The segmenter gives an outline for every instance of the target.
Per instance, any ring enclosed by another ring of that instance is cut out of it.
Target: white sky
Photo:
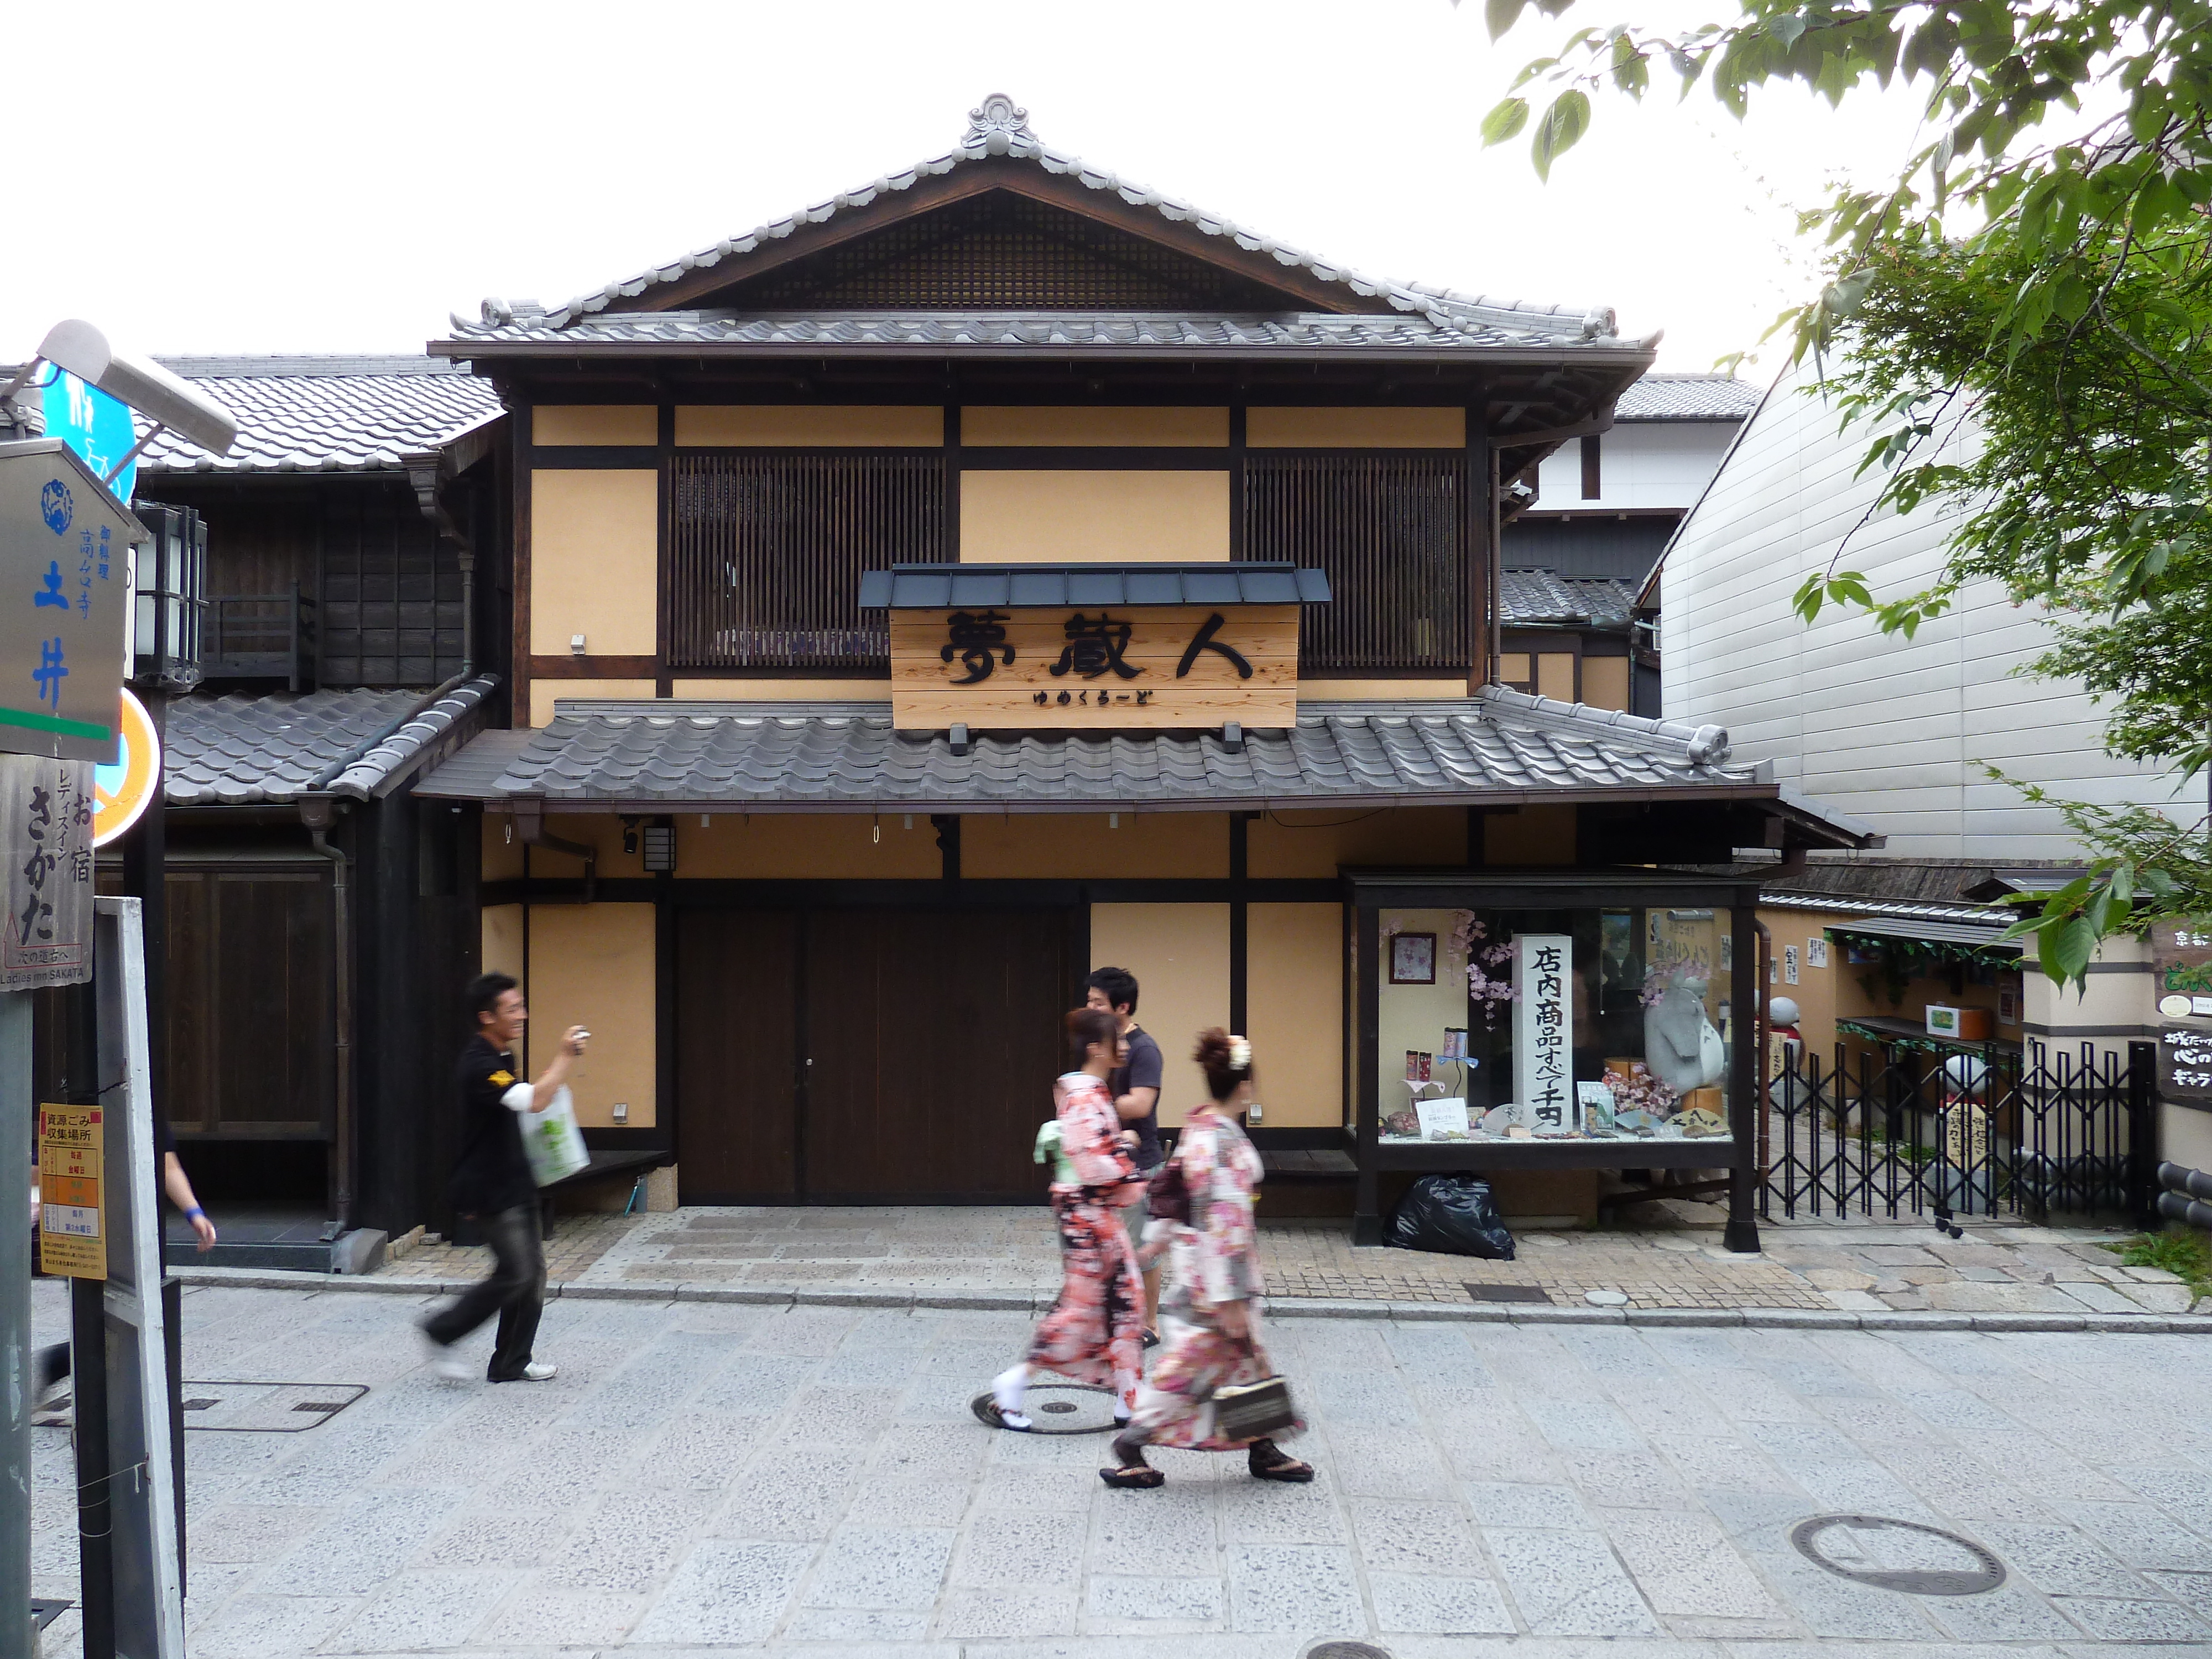
[[[20,103],[0,268],[0,362],[26,356],[51,321],[82,315],[137,352],[414,351],[487,294],[556,302],[945,150],[987,92],[1009,92],[1046,143],[1358,270],[1516,299],[1617,307],[1624,334],[1666,330],[1661,367],[1698,370],[1756,341],[1775,313],[1808,289],[1811,252],[1795,241],[1790,207],[1812,202],[1832,167],[1886,177],[1904,153],[1917,99],[1857,100],[1840,115],[1793,93],[1771,93],[1741,126],[1701,91],[1679,105],[1669,84],[1641,108],[1602,100],[1594,133],[1540,185],[1522,140],[1485,152],[1477,127],[1516,70],[1565,31],[1538,18],[1492,47],[1476,0],[1288,0],[939,4],[921,0],[568,5],[379,0],[377,4],[123,3],[17,7],[0,31],[9,62],[50,66]],[[64,180],[85,192],[82,215],[54,212]],[[1668,0],[1638,14],[1728,15]],[[77,93],[57,91],[70,64],[83,66]]]

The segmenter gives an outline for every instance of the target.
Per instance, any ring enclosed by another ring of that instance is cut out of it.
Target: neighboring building
[[[1907,515],[1873,511],[1881,479],[1860,471],[1869,437],[1839,430],[1836,412],[1796,374],[1782,375],[1668,547],[1654,586],[1665,621],[1665,706],[1725,723],[1740,752],[1887,836],[1880,854],[1814,857],[1805,874],[1769,885],[1766,919],[1778,939],[1807,945],[1824,929],[1978,946],[1972,960],[1930,975],[1922,951],[1913,969],[1872,960],[1879,947],[1837,936],[1821,969],[1800,960],[1798,988],[1778,987],[1805,1007],[1807,1040],[1823,1048],[1838,1035],[1862,1047],[1865,1032],[1917,1024],[1929,1002],[1992,1007],[2001,1041],[2069,1053],[2160,1038],[2145,949],[2121,942],[2095,964],[2087,1000],[2057,994],[2017,947],[1992,942],[2018,911],[1988,902],[2008,891],[2042,891],[2078,872],[2082,854],[2055,808],[2032,806],[1989,768],[2070,799],[2189,807],[2197,788],[2173,772],[2116,759],[2102,748],[2103,717],[2080,684],[2018,673],[2051,641],[2045,612],[2014,605],[1996,581],[1976,582],[1911,638],[1886,637],[1862,614],[1826,611],[1808,628],[1790,608],[1804,577],[1831,568],[1863,571],[1879,596],[1908,593],[1936,576],[1947,548],[1947,512],[1931,507]],[[2166,1157],[2212,1168],[2212,1115],[2169,1098],[2165,1117]]]
[[[540,1030],[582,1020],[596,1035],[576,1095],[593,1145],[669,1147],[685,1201],[999,1201],[1038,1190],[1029,1148],[1066,1008],[1095,963],[1132,966],[1170,1055],[1169,1121],[1193,1098],[1189,1032],[1218,1023],[1252,1034],[1267,1077],[1263,1146],[1341,1158],[1368,1235],[1391,1185],[1426,1167],[1492,1169],[1522,1212],[1592,1213],[1600,1168],[1734,1165],[1747,1237],[1749,1177],[1717,1080],[1698,1135],[1556,1137],[1612,1059],[1641,1051],[1644,975],[1692,964],[1704,1018],[1727,1022],[1731,953],[1752,939],[1741,888],[1629,867],[1750,846],[1864,846],[1864,834],[1733,763],[1719,729],[1635,718],[1620,675],[1607,710],[1522,696],[1502,686],[1493,502],[1607,416],[1650,362],[1601,311],[1505,305],[1364,277],[1049,150],[995,98],[951,154],[558,307],[495,301],[429,349],[489,378],[514,418],[514,729],[483,734],[416,788],[483,816],[483,958],[526,979]],[[1556,1013],[1574,1029],[1548,1085],[1516,1079],[1511,1029],[1470,1002],[1462,916],[1503,934],[1554,929]],[[1459,1142],[1413,1122],[1401,1073],[1423,1063],[1461,1081]]]
[[[1759,399],[1759,389],[1729,374],[1650,374],[1621,394],[1609,430],[1582,436],[1547,456],[1531,481],[1534,493],[1515,496],[1502,538],[1504,587],[1503,681],[1518,689],[1656,717],[1661,712],[1660,664],[1652,628],[1638,623],[1634,603],[1668,540],[1708,483]]]

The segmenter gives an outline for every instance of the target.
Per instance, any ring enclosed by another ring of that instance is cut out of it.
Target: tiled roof
[[[1504,570],[1499,576],[1503,620],[1506,624],[1625,625],[1632,617],[1636,584],[1609,578],[1564,577],[1547,568],[1525,568]]]
[[[1835,919],[1835,925],[1844,931],[1898,937],[1942,939],[1971,943],[1990,943],[2018,918],[2019,912],[2009,906],[1876,901],[1766,889],[1762,891],[1762,903],[1775,909],[1812,913]]]
[[[1072,177],[1091,191],[1115,193],[1132,206],[1150,208],[1171,222],[1189,224],[1206,235],[1227,239],[1248,252],[1257,252],[1364,298],[1382,298],[1397,312],[1452,317],[1475,328],[1540,334],[1547,340],[1601,338],[1615,334],[1611,310],[1530,305],[1363,276],[1045,146],[1029,128],[1026,112],[1003,94],[994,93],[973,112],[961,143],[951,150],[781,218],[695,251],[670,264],[640,272],[540,316],[556,331],[610,306],[789,236],[793,233],[963,166],[999,157],[1032,161],[1048,173]],[[455,322],[459,337],[483,337],[506,326],[494,302],[488,302],[482,327]]]
[[[1162,564],[1043,568],[1020,566],[898,565],[889,570],[863,572],[859,602],[861,609],[939,609],[951,606],[1031,607],[1055,608],[1071,605],[1199,605],[1322,603],[1331,598],[1326,573],[1279,562],[1242,562],[1188,566]]]
[[[408,455],[422,456],[502,412],[492,386],[459,366],[421,356],[383,357],[165,357],[157,361],[222,402],[240,417],[240,434],[230,455],[218,458],[167,430],[140,457],[141,472],[216,474],[400,471]]]
[[[1748,418],[1763,394],[1761,387],[1724,374],[1650,373],[1624,391],[1616,406],[1615,419],[1623,422],[1690,421],[1701,422],[1740,422]]]
[[[755,811],[1168,810],[1229,806],[1286,808],[1357,803],[1363,806],[1524,802],[1533,791],[1552,799],[1782,799],[1762,768],[1728,766],[1726,732],[1596,710],[1491,687],[1474,699],[1414,704],[1304,703],[1293,729],[1249,731],[1236,750],[1217,732],[980,733],[958,754],[945,733],[896,731],[885,705],[562,702],[544,729],[487,732],[416,786],[421,795],[496,803],[513,798],[640,811],[719,807]],[[1843,839],[1861,839],[1861,827],[1797,809]]]
[[[1643,348],[1612,337],[1554,333],[1544,326],[1543,314],[1436,313],[1404,316],[1317,313],[1214,315],[1081,313],[749,313],[721,309],[602,313],[562,323],[552,314],[517,304],[507,321],[474,325],[456,320],[451,339],[433,347],[467,359],[471,343],[488,348],[541,345],[610,350],[721,345],[817,353],[825,348],[871,353],[925,352],[941,356],[1055,349],[1123,356],[1156,350],[1187,356],[1193,349],[1243,352],[1390,354],[1572,345],[1634,352]]]
[[[281,804],[295,800],[335,766],[345,768],[322,788],[364,799],[483,701],[495,682],[479,677],[402,725],[398,724],[425,701],[422,690],[364,690],[185,697],[169,705],[166,738],[165,796],[169,805],[191,806]]]

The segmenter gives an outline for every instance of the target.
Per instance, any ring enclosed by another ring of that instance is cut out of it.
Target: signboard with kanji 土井
[[[49,1104],[40,1106],[38,1149],[40,1207],[39,1238],[41,1271],[50,1275],[105,1280],[107,1277],[107,1240],[104,1220],[103,1188],[104,1134],[100,1106]]]
[[[0,751],[106,763],[115,758],[127,611],[132,599],[131,547],[149,538],[139,521],[119,504],[95,473],[58,438],[0,445]]]

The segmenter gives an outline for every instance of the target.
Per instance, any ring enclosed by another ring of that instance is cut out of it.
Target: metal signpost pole
[[[31,1218],[28,1185],[20,1177],[0,1182],[0,1611],[12,1610],[0,1624],[0,1656],[13,1659],[35,1653],[35,1621],[31,1611],[30,1559],[29,1415],[32,1406],[30,1279]],[[0,992],[0,1147],[24,1148],[33,1143],[31,993]]]

